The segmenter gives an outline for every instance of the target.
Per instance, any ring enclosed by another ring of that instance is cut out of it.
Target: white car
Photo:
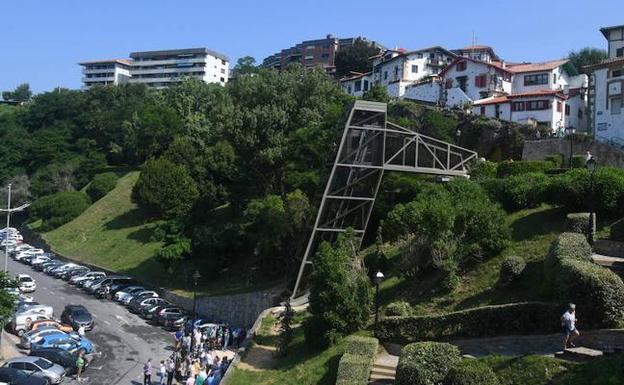
[[[34,303],[20,303],[17,308],[15,315],[17,316],[33,314],[37,314],[46,316],[49,318],[53,316],[53,309],[51,306]]]
[[[40,249],[28,249],[30,250],[23,251],[16,254],[15,259],[15,260],[19,261],[23,259],[24,257],[31,256],[35,255],[36,256],[45,254],[44,250]]]
[[[123,302],[125,298],[130,297],[131,297],[137,293],[145,290],[145,288],[141,286],[129,286],[115,293],[114,300],[119,302]]]
[[[35,281],[30,275],[26,274],[19,274],[17,278],[19,290],[24,293],[29,292],[34,292],[36,289],[36,283]]]
[[[85,281],[93,280],[107,276],[105,272],[95,271],[91,271],[83,274],[74,276],[70,278],[70,284],[77,284],[81,283]]]

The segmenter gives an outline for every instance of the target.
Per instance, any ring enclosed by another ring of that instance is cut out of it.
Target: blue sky
[[[131,51],[205,46],[228,55],[232,61],[247,54],[259,61],[266,56],[303,40],[322,37],[329,33],[342,37],[362,35],[388,46],[413,49],[436,45],[454,48],[470,45],[474,30],[478,43],[492,46],[507,61],[541,61],[565,56],[569,51],[587,46],[606,47],[605,41],[598,30],[602,26],[624,24],[623,0],[553,0],[547,1],[463,0],[430,1],[414,0],[263,0],[218,1],[214,0],[102,0],[2,0],[0,4],[0,90],[11,89],[22,82],[29,82],[36,92],[50,90],[58,86],[76,88],[80,86],[80,67],[75,63],[85,60],[127,57]]]

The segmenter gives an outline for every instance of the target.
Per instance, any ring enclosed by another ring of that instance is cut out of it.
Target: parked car
[[[139,315],[143,318],[147,320],[151,320],[155,319],[159,311],[169,306],[173,305],[163,300],[157,303],[142,307],[139,313]]]
[[[82,268],[83,266],[72,263],[68,263],[68,264],[61,266],[56,269],[55,270],[52,275],[57,278],[61,278],[66,274],[72,271]]]
[[[54,319],[45,319],[43,320],[37,320],[32,322],[29,330],[36,330],[40,328],[53,327],[64,332],[69,333],[75,331],[71,325],[64,324]]]
[[[65,368],[66,375],[74,374],[77,373],[76,358],[77,360],[76,354],[67,351],[59,348],[42,348],[42,349],[31,351],[29,355],[32,356],[43,357],[56,364],[60,365]],[[86,359],[84,361],[84,368],[88,367],[90,360]]]
[[[82,274],[73,276],[69,279],[70,284],[77,285],[83,282],[88,280],[92,280],[106,276],[106,272],[94,271],[90,271]]]
[[[85,291],[89,292],[90,288],[102,282],[109,277],[105,276],[101,276],[103,277],[92,279],[93,280],[88,280],[81,282],[79,286],[81,286]]]
[[[35,268],[39,265],[44,265],[42,264],[51,260],[51,257],[47,255],[38,255],[32,260],[31,265],[34,269]]]
[[[21,303],[17,306],[15,315],[26,314],[38,314],[45,315],[48,317],[52,317],[53,313],[53,309],[51,306],[39,304],[40,303],[31,302],[29,303]]]
[[[11,330],[20,337],[26,332],[30,329],[32,322],[39,320],[47,320],[51,318],[44,314],[24,312],[24,313],[15,314],[12,318],[10,324],[10,330]]]
[[[0,367],[0,384],[5,385],[48,385],[48,381],[44,379],[39,377],[31,376],[22,370],[14,368],[6,367]]]
[[[132,278],[123,278],[125,279],[120,279],[116,280],[109,286],[110,288],[110,292],[111,296],[114,296],[117,292],[126,288],[127,287],[137,284],[136,280]]]
[[[95,294],[102,286],[111,285],[114,281],[115,279],[126,278],[128,277],[118,276],[120,275],[115,275],[113,276],[108,276],[104,278],[100,281],[96,283],[95,282],[87,288],[88,287],[85,287],[87,292],[91,294]]]
[[[138,293],[147,290],[142,286],[128,286],[123,289],[116,292],[114,296],[114,300],[118,302],[122,302],[122,304],[125,299],[131,298]]]
[[[177,309],[181,311],[173,310],[175,311],[169,311],[159,315],[159,319],[158,321],[165,329],[170,330],[177,330],[185,325],[188,319],[188,316],[183,309]]]
[[[78,330],[82,326],[86,330],[92,330],[94,326],[94,321],[92,316],[86,308],[82,305],[67,305],[61,315],[61,321],[68,324],[72,325],[74,330]]]
[[[86,338],[77,336],[73,334],[67,334],[63,335],[59,334],[54,334],[45,336],[31,342],[31,351],[47,348],[59,348],[74,353],[82,350],[85,354],[89,354],[93,352],[93,344]]]
[[[80,267],[72,269],[69,269],[60,275],[59,278],[64,279],[62,280],[69,281],[73,276],[80,275],[81,275],[90,271],[90,269],[84,266],[80,266]]]
[[[65,335],[66,333],[57,329],[53,327],[47,327],[45,328],[40,328],[36,330],[32,330],[23,334],[20,339],[18,346],[25,349],[30,349],[32,341],[44,336],[55,334],[61,334]]]
[[[47,273],[52,269],[63,264],[64,263],[58,260],[51,260],[42,264],[40,270],[37,265],[34,269],[42,271],[45,273]]]
[[[21,357],[16,357],[8,360],[3,364],[6,367],[22,370],[27,374],[45,379],[52,384],[57,384],[61,382],[65,375],[65,371],[63,367],[57,364],[55,364],[45,358],[33,356],[25,356]]]
[[[154,306],[161,303],[165,303],[165,300],[159,297],[141,297],[132,300],[129,306],[129,311],[136,313],[140,313],[142,308],[149,306]]]
[[[166,306],[161,309],[157,312],[153,318],[154,322],[160,325],[164,325],[165,320],[172,316],[184,315],[184,311],[178,307],[174,306]]]
[[[36,289],[36,283],[35,281],[30,275],[26,274],[19,274],[17,278],[18,283],[18,287],[21,292],[34,292]]]

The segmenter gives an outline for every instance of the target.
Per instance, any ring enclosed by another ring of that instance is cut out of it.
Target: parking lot
[[[96,351],[100,356],[95,358],[83,376],[86,380],[79,383],[102,384],[143,384],[142,365],[148,358],[152,358],[155,363],[169,356],[174,337],[161,328],[150,325],[144,320],[126,310],[126,308],[112,301],[99,300],[70,285],[63,281],[34,270],[8,257],[8,269],[11,276],[23,273],[28,274],[36,280],[37,290],[31,294],[37,302],[52,306],[54,310],[54,316],[58,317],[66,304],[82,304],[90,311],[95,321],[94,330],[86,332],[86,337],[94,343]],[[69,377],[62,383],[67,384],[77,384],[78,382]],[[0,251],[0,262],[4,263],[4,253]]]

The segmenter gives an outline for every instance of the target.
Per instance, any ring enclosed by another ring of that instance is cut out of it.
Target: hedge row
[[[548,292],[554,293],[561,302],[572,302],[576,304],[580,315],[581,325],[586,328],[616,327],[624,318],[624,284],[619,276],[610,270],[594,264],[591,260],[592,251],[584,236],[576,233],[563,233],[554,241],[544,264],[545,272],[545,287]]]
[[[379,323],[377,335],[381,340],[396,343],[407,343],[430,340],[441,340],[451,338],[468,338],[491,337],[502,335],[517,334],[522,335],[554,332],[559,330],[560,307],[554,303],[534,302],[523,302],[503,305],[486,306],[439,315],[414,316],[402,317],[390,317],[382,319]]]
[[[568,231],[576,233],[587,234],[589,227],[589,221],[590,213],[571,213],[566,215],[566,226]],[[595,212],[593,215],[592,228],[592,232],[595,233],[595,223],[596,225]]]
[[[560,168],[563,166],[564,158],[562,154],[552,154],[554,155],[550,155],[546,156],[544,160],[553,163],[555,169],[556,168]]]
[[[428,385],[441,384],[447,375],[450,369],[460,362],[461,359],[459,349],[455,346],[447,343],[427,342],[420,342],[407,345],[402,349],[397,368],[395,385]]]
[[[500,178],[515,175],[519,175],[529,173],[541,172],[542,173],[550,169],[555,168],[555,164],[550,161],[542,161],[533,160],[529,161],[504,161],[499,163],[497,169],[497,176]]]
[[[450,369],[443,383],[445,385],[499,385],[500,383],[496,375],[488,365],[475,359],[463,359],[462,361]]]
[[[345,347],[345,352],[341,358],[338,367],[336,385],[367,385],[373,362],[377,352],[378,346],[378,340],[374,338],[359,336],[350,336],[346,338]]]
[[[501,284],[506,285],[510,285],[518,280],[523,273],[526,267],[526,262],[522,257],[516,256],[507,256],[504,260],[501,265],[500,272],[500,280]]]

